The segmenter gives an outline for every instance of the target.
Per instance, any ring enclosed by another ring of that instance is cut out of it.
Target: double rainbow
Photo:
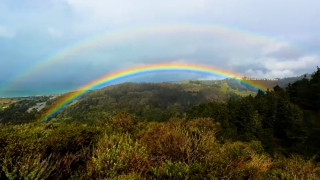
[[[176,71],[191,72],[205,74],[218,76],[223,77],[235,78],[236,80],[240,81],[245,84],[256,89],[266,90],[268,88],[262,84],[252,81],[248,81],[241,78],[242,76],[233,72],[228,71],[220,69],[214,67],[198,65],[194,64],[176,63],[166,63],[162,64],[158,64],[139,66],[127,69],[122,70],[114,73],[108,74],[89,83],[84,86],[77,91],[69,93],[64,96],[60,98],[53,104],[49,108],[42,117],[40,121],[45,121],[58,112],[74,100],[81,95],[85,94],[88,90],[92,90],[100,87],[114,81],[128,77],[130,77],[148,73],[160,72],[169,71],[178,72]]]
[[[30,66],[21,71],[9,79],[8,80],[9,83],[0,84],[0,89],[4,90],[9,89],[13,86],[18,84],[22,82],[27,79],[31,79],[37,76],[45,69],[50,67],[55,64],[68,60],[69,56],[76,54],[84,50],[91,49],[102,45],[106,43],[111,44],[120,40],[126,41],[131,38],[139,37],[143,37],[163,35],[167,35],[175,33],[198,33],[196,34],[208,33],[214,35],[219,35],[226,38],[231,39],[240,39],[243,41],[261,44],[269,43],[273,44],[278,43],[275,39],[252,32],[239,29],[232,27],[228,27],[220,25],[197,23],[176,23],[172,24],[153,24],[137,26],[127,27],[120,29],[109,30],[105,32],[95,34],[95,35],[70,44],[55,52],[48,54],[44,57],[36,61]]]

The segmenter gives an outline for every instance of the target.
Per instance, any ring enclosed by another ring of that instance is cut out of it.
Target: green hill
[[[92,91],[83,96],[81,99],[64,109],[57,117],[62,118],[72,121],[97,121],[102,117],[112,115],[117,112],[123,110],[136,115],[141,118],[145,119],[149,121],[152,120],[162,122],[175,115],[182,116],[185,111],[196,104],[208,102],[215,100],[226,102],[231,97],[239,97],[234,91],[223,91],[218,86],[210,86],[187,84],[155,83],[125,83],[117,85],[109,86],[98,90]]]

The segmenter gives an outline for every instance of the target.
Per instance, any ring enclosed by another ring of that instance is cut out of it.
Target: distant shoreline
[[[24,96],[17,96],[11,97],[13,96],[9,97],[11,96],[5,97],[0,97],[0,99],[15,99],[24,98],[28,98],[43,97],[50,97],[59,96],[63,94],[64,93],[61,93],[57,94],[53,94],[39,95]]]

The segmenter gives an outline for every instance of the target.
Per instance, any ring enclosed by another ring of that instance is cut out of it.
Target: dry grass
[[[18,100],[4,99],[0,99],[0,104],[11,103],[16,103]]]
[[[211,120],[200,120],[197,122],[190,123],[180,119],[176,119],[168,122],[169,123],[154,124],[148,127],[147,130],[143,131],[139,134],[140,142],[142,145],[146,147],[148,151],[151,155],[154,163],[158,164],[166,160],[175,161],[179,161],[188,164],[190,164],[195,161],[201,161],[209,151],[216,147],[217,144],[214,136],[215,130],[213,129],[209,132],[204,130],[209,127],[215,127]]]
[[[271,170],[280,170],[284,172],[289,175],[292,179],[297,180],[304,179],[308,180],[315,179],[320,179],[320,167],[316,164],[311,161],[313,160],[306,160],[301,157],[296,155],[293,155],[289,158],[287,158],[279,157],[275,159],[273,164],[271,168]]]

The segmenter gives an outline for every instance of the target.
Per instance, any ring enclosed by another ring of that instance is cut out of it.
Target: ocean
[[[15,97],[23,97],[40,95],[59,94],[66,93],[68,92],[77,90],[77,89],[82,86],[78,85],[71,84],[61,83],[63,84],[55,83],[50,83],[52,84],[44,83],[32,83],[28,84],[25,84],[18,87],[13,87],[1,88],[0,91],[0,98]]]
[[[75,89],[40,89],[18,89],[20,90],[13,89],[15,90],[10,90],[2,92],[0,92],[0,98],[20,97],[24,97],[40,95],[58,94],[66,93],[72,91],[77,90]]]

